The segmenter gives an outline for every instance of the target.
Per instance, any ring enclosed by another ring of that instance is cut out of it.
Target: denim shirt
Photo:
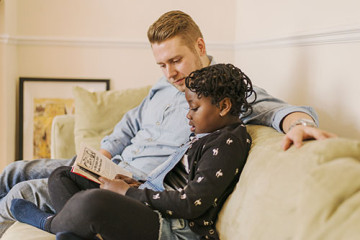
[[[178,147],[187,142],[189,136],[191,132],[186,116],[188,109],[188,105],[185,98],[185,94],[169,84],[165,78],[161,78],[159,82],[153,86],[148,95],[139,106],[129,111],[115,127],[113,133],[102,140],[100,147],[110,152],[113,157],[113,162],[119,162],[119,165],[132,172],[135,179],[141,180],[145,180],[150,172],[166,160]]]
[[[139,189],[144,189],[146,188],[151,189],[155,191],[163,191],[165,190],[164,185],[164,180],[166,176],[167,172],[168,174],[182,158],[190,146],[192,142],[193,141],[201,138],[208,135],[210,133],[205,133],[201,134],[198,134],[194,136],[192,140],[181,146],[160,165],[153,170],[149,175],[147,179],[143,184],[139,186]]]
[[[133,177],[138,180],[146,180],[150,172],[166,161],[168,157],[172,154],[182,145],[186,143],[191,132],[186,116],[188,108],[184,93],[179,91],[167,81],[164,76],[150,89],[149,93],[139,106],[127,112],[122,119],[115,127],[113,132],[101,140],[101,148],[106,150],[113,156],[112,160],[133,173]],[[256,102],[252,105],[253,109],[252,113],[246,117],[240,116],[242,120],[245,124],[258,124],[272,127],[281,133],[281,122],[284,117],[290,113],[295,112],[304,112],[310,115],[318,125],[318,119],[316,114],[311,107],[301,107],[293,106],[271,96],[263,89],[254,86],[257,96]],[[214,60],[210,56],[211,64],[215,64]]]

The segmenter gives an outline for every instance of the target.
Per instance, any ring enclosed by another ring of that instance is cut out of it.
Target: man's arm
[[[311,119],[318,125],[318,119],[317,115],[314,110],[310,107],[302,106],[294,106],[287,103],[268,94],[264,89],[254,86],[253,87],[256,93],[256,101],[252,105],[252,110],[251,114],[245,114],[245,116],[240,116],[242,120],[245,124],[251,124],[268,126],[273,128],[279,132],[283,132],[283,123],[289,123],[288,120],[284,121],[287,117],[294,116],[290,114],[297,112],[305,114]],[[248,101],[252,102],[254,98],[252,95]],[[290,123],[291,123],[293,119],[289,117]]]
[[[290,126],[300,119],[305,119],[312,120],[315,126],[318,126],[318,118],[316,112],[310,107],[300,106],[293,106],[268,94],[265,90],[255,86],[253,87],[257,95],[257,99],[252,106],[253,110],[251,114],[241,118],[245,124],[252,124],[263,125],[272,127],[278,131],[286,133],[282,145],[284,150],[286,150],[293,144],[299,148],[302,144],[302,140],[312,139],[316,139],[318,140],[331,137],[335,137],[336,135],[313,127],[298,125],[294,126],[290,130]]]
[[[282,123],[282,129],[286,134],[283,139],[282,146],[283,149],[286,150],[293,144],[297,147],[302,147],[302,140],[313,139],[320,140],[328,138],[336,137],[336,135],[317,128],[317,125],[312,118],[308,115],[302,112],[293,112],[285,117]]]
[[[149,94],[141,103],[140,105],[133,109],[132,109],[125,114],[122,119],[118,122],[114,128],[113,132],[109,135],[104,137],[101,142],[100,152],[107,157],[111,159],[113,157],[118,154],[121,154],[125,147],[129,145],[134,137],[141,127],[142,117],[143,113],[143,109],[146,108],[149,98]]]
[[[291,128],[293,128],[295,123],[300,119],[305,119],[312,123],[313,127],[317,127],[318,126],[310,115],[307,114],[302,112],[295,112],[291,113],[284,118],[282,122],[281,127],[284,133],[288,133],[289,132]],[[298,125],[300,125],[299,123]]]

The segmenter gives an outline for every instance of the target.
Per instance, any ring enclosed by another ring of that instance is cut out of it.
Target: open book
[[[82,145],[74,163],[71,172],[75,173],[95,182],[100,183],[98,179],[101,176],[105,177],[109,179],[113,179],[118,174],[122,174],[132,178],[132,173],[117,165],[98,151],[88,146]]]

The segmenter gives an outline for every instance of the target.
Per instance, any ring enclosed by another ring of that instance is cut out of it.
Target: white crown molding
[[[252,41],[235,43],[227,42],[208,42],[207,45],[208,49],[212,50],[229,51],[234,51],[242,49],[261,48],[269,48],[290,47],[305,46],[318,45],[342,43],[351,43],[360,42],[360,27],[355,28],[344,28],[325,32],[309,33],[277,38],[256,40]],[[35,36],[12,36],[4,34],[0,36],[0,43],[24,46],[25,45],[50,46],[87,47],[125,48],[134,48],[149,49],[149,44],[147,41],[131,40],[128,41],[124,40],[104,39],[82,38],[47,37]]]
[[[108,39],[103,39],[81,38],[65,38],[57,37],[59,38],[52,37],[18,36],[12,37],[14,36],[4,35],[0,35],[0,43],[16,45],[24,46],[25,45],[50,46],[86,47],[96,47],[119,48],[144,48],[148,49],[150,45],[148,41],[131,41]],[[208,43],[208,47],[215,50],[234,50],[234,43]]]
[[[308,33],[284,37],[268,39],[251,41],[239,43],[236,44],[235,48],[236,50],[240,49],[259,48],[267,48],[290,47],[306,46],[317,45],[334,44],[353,43],[360,42],[360,27],[355,28],[344,28],[330,31],[313,33]]]
[[[104,39],[82,38],[76,38],[54,37],[32,36],[18,36],[0,35],[0,42],[7,44],[11,44],[23,46],[27,45],[48,46],[52,46],[85,47],[95,47],[126,48],[130,47],[135,48],[145,48],[149,47],[149,43],[144,41],[128,41],[122,40]]]

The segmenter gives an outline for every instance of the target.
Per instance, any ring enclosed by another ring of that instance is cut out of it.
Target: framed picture
[[[20,77],[19,94],[19,159],[27,159],[27,160],[43,158],[50,158],[51,131],[52,121],[55,116],[67,114],[74,114],[74,99],[72,91],[73,87],[79,86],[90,91],[102,91],[109,90],[110,86],[110,79],[70,79],[36,78],[30,78]]]

